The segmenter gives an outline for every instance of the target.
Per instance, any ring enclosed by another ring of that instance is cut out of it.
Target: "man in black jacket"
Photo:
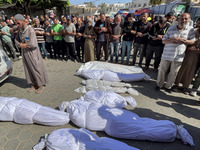
[[[135,65],[136,59],[136,58],[138,51],[140,52],[140,56],[139,65],[141,68],[143,59],[145,53],[147,42],[148,44],[148,33],[152,25],[148,20],[148,15],[149,17],[148,13],[142,13],[141,16],[141,20],[137,22],[133,28],[134,29],[130,32],[136,35],[134,43],[134,48],[133,61],[133,65]]]
[[[124,23],[122,34],[123,35],[122,50],[121,62],[123,65],[124,61],[124,58],[126,50],[127,50],[126,64],[130,63],[129,62],[130,55],[132,47],[132,43],[133,43],[134,36],[131,32],[134,22],[133,21],[133,15],[131,14],[129,14],[127,15],[128,21]]]
[[[154,24],[150,30],[149,33],[149,42],[146,51],[146,60],[145,69],[146,71],[149,67],[150,62],[153,56],[154,51],[155,52],[155,56],[154,67],[155,71],[157,71],[160,63],[161,57],[163,51],[164,45],[162,42],[162,38],[164,34],[165,34],[167,30],[170,26],[171,25],[167,23],[167,19],[163,17],[162,16],[158,22],[159,23]]]
[[[105,62],[106,60],[107,62],[109,53],[108,50],[109,34],[111,30],[110,22],[109,20],[111,19],[106,19],[105,15],[106,14],[102,13],[100,14],[100,18],[96,23],[94,27],[94,30],[97,35],[96,48],[96,55],[98,62],[100,59],[101,50],[102,46],[105,54]]]

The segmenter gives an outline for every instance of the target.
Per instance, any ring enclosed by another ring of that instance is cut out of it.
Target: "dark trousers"
[[[139,50],[140,57],[139,61],[139,65],[142,65],[143,58],[145,54],[144,52],[145,50],[145,44],[142,44],[134,43],[134,48],[133,61],[133,65],[135,65],[136,59],[136,57]]]
[[[57,58],[57,55],[59,59],[60,57],[60,52],[63,51],[62,44],[62,40],[54,40],[53,48],[54,50],[54,58]]]
[[[75,46],[76,44],[76,48],[77,56],[78,58],[83,60],[84,52],[84,41],[76,41]],[[82,50],[82,56],[81,58],[80,53]]]
[[[53,45],[55,43],[51,42],[46,42],[46,46],[45,44],[47,52],[51,55],[50,56],[51,60],[53,57],[53,51],[54,51],[55,54],[55,51],[54,50],[52,51]]]
[[[71,59],[76,59],[75,48],[75,43],[74,42],[70,43],[71,42],[65,42],[65,48],[66,46],[65,53],[67,54],[67,58],[69,55],[73,58]]]
[[[104,51],[105,57],[106,62],[108,59],[108,53],[109,55],[108,48],[108,43],[106,42],[101,42],[97,41],[96,44],[96,57],[98,61],[100,60],[101,50],[102,46]]]
[[[148,44],[146,51],[146,61],[145,66],[148,67],[149,67],[151,59],[152,59],[154,53],[155,53],[155,57],[154,66],[155,69],[158,69],[161,59],[161,58],[163,51],[163,47],[164,49],[163,45],[154,45],[156,46]]]

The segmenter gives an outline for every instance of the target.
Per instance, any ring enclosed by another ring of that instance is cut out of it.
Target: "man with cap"
[[[35,90],[36,88],[36,93],[38,94],[42,92],[44,90],[45,86],[48,81],[48,77],[42,59],[38,46],[36,35],[34,29],[30,25],[29,26],[25,20],[25,18],[20,14],[16,14],[15,17],[16,23],[19,29],[19,31],[17,35],[15,40],[18,47],[21,47],[22,53],[22,59],[24,67],[26,79],[28,83],[28,84],[32,84],[32,87],[28,89],[28,92],[31,92]]]
[[[76,62],[75,46],[75,42],[76,28],[74,24],[72,23],[71,22],[71,16],[69,15],[67,15],[66,20],[67,18],[67,23],[63,25],[63,34],[65,42],[66,49],[65,51],[67,54],[68,56],[68,51],[70,55],[72,60],[75,62]],[[64,54],[63,52],[63,56],[64,58]]]

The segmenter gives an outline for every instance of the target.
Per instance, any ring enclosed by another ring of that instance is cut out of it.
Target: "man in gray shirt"
[[[110,44],[110,51],[111,49],[110,56],[110,61],[113,62],[113,56],[115,53],[115,63],[118,63],[119,50],[120,48],[121,38],[122,28],[120,24],[121,24],[121,16],[119,15],[118,14],[115,18],[115,22],[112,24],[111,25],[112,31],[111,29]]]
[[[67,18],[67,23],[63,25],[64,30],[63,33],[65,43],[66,47],[66,51],[62,51],[66,53],[67,53],[68,56],[68,51],[70,55],[72,60],[75,62],[76,62],[75,46],[75,42],[76,28],[74,24],[72,23],[71,22],[71,16],[69,15],[67,15],[66,20]],[[62,53],[63,59],[65,54],[64,53],[63,54]]]

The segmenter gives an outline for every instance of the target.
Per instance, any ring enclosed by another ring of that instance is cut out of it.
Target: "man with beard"
[[[75,25],[76,27],[76,33],[75,42],[77,54],[77,56],[79,60],[79,61],[83,60],[84,52],[84,39],[83,35],[85,28],[84,24],[83,24],[81,19],[80,16],[77,20],[77,24]],[[82,51],[82,58],[80,52]]]
[[[32,83],[32,86],[29,90],[28,88],[28,92],[32,92],[36,89],[37,89],[36,92],[37,94],[42,93],[43,89],[44,91],[45,86],[48,81],[48,77],[44,66],[40,52],[38,47],[36,35],[34,28],[27,24],[24,17],[20,14],[16,14],[15,17],[16,23],[19,29],[19,31],[17,35],[15,40],[18,47],[21,47],[22,53],[22,59],[24,67],[26,79],[28,83],[28,84]]]
[[[94,30],[97,35],[96,46],[96,57],[98,62],[100,60],[101,50],[102,46],[105,54],[105,61],[109,60],[108,59],[109,54],[108,47],[109,38],[109,34],[111,30],[110,22],[108,18],[107,20],[104,13],[101,13],[100,16],[100,18],[96,23],[94,27]]]
[[[171,87],[173,84],[175,80],[177,74],[180,68],[184,58],[185,52],[187,46],[190,45],[194,44],[195,40],[195,33],[193,27],[187,25],[190,20],[190,14],[186,13],[185,13],[181,15],[179,20],[178,21],[178,25],[171,26],[167,31],[162,40],[163,40],[163,44],[165,44],[164,49],[162,56],[159,70],[157,80],[157,84],[156,89],[159,90],[164,86],[165,91],[171,93]],[[164,85],[165,76],[168,70],[170,70],[168,76],[166,84]]]

